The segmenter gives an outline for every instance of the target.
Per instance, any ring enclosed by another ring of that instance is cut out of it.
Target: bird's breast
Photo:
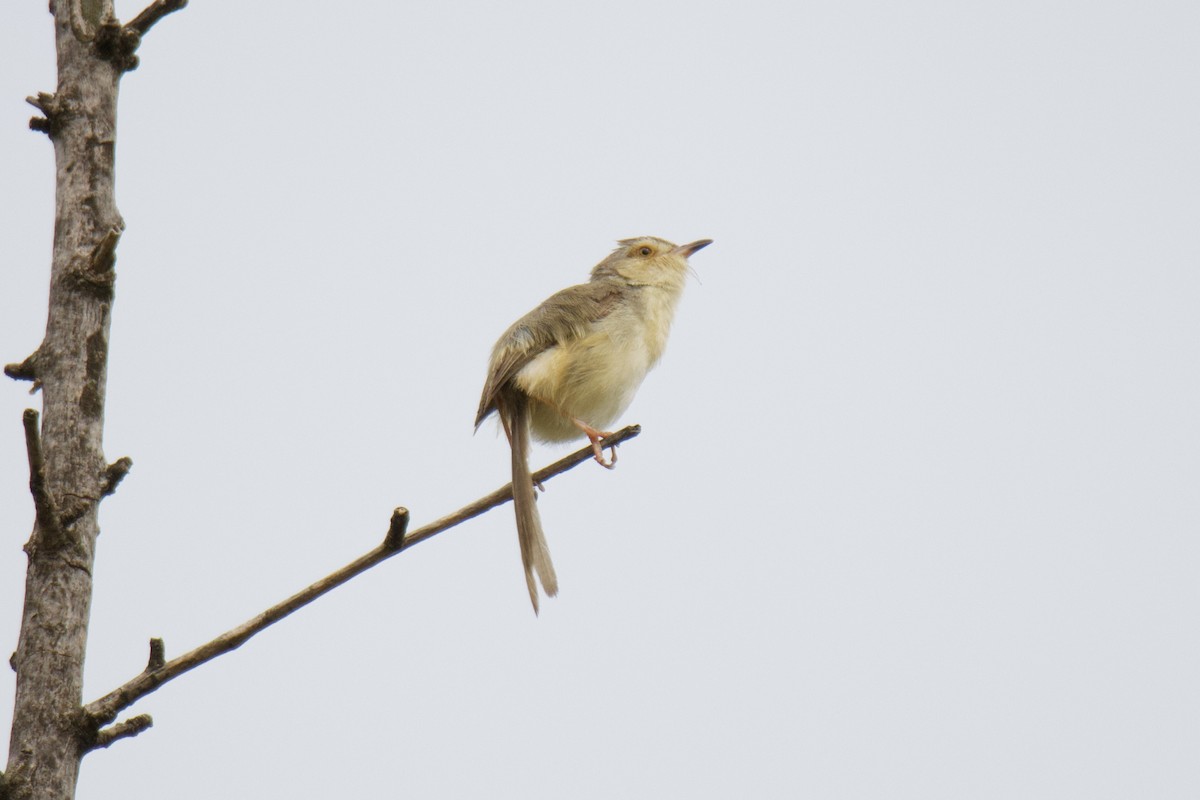
[[[579,436],[569,418],[579,419],[594,427],[603,428],[615,421],[628,407],[646,375],[663,354],[675,302],[664,302],[652,294],[623,306],[591,325],[585,335],[549,348],[537,356],[518,373],[516,380],[518,387],[548,407],[535,410],[532,430],[540,438],[552,441],[566,440]]]

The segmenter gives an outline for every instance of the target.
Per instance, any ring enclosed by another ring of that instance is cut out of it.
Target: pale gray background
[[[589,464],[552,483],[540,504],[563,588],[538,619],[530,612],[508,507],[417,548],[138,705],[157,727],[85,760],[80,798],[460,797],[1193,798],[1200,796],[1200,540],[1200,320],[1200,6],[1193,2],[964,2],[274,3],[196,2],[152,31],[121,91],[117,199],[129,226],[119,251],[106,450],[135,459],[134,472],[104,507],[86,693],[92,700],[142,669],[151,635],[179,655],[376,544],[397,504],[422,524],[506,482],[507,447],[491,426],[473,438],[471,424],[490,346],[506,325],[553,291],[582,279],[620,236],[716,239],[700,255],[666,355],[624,420],[645,425],[612,474]],[[25,95],[53,88],[53,48],[45,0],[9,3],[0,33],[0,143],[4,261],[0,294],[0,362],[24,358],[42,336],[52,215],[52,152],[44,138],[26,131]],[[31,507],[19,418],[27,384],[0,388],[0,648],[15,646]],[[9,720],[12,674],[0,671],[0,720]],[[540,464],[564,449],[538,448]]]

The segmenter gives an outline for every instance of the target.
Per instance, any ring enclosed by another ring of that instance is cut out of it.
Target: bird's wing
[[[496,395],[535,357],[550,348],[586,336],[592,325],[612,312],[620,302],[622,286],[612,281],[594,281],[565,289],[553,295],[536,308],[514,323],[497,341],[490,360],[488,377],[482,395],[475,423],[476,429],[496,407]]]

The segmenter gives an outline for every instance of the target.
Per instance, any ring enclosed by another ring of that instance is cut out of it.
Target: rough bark
[[[96,37],[113,14],[110,0],[57,0],[54,23],[58,69],[57,91],[32,101],[46,116],[31,126],[50,135],[56,162],[56,211],[47,324],[44,342],[22,365],[41,388],[43,408],[40,443],[46,503],[39,503],[39,516],[26,548],[28,564],[22,625],[13,664],[16,671],[14,717],[3,791],[9,800],[62,800],[74,796],[80,759],[96,732],[82,712],[82,677],[92,590],[92,571],[98,527],[96,512],[108,481],[102,441],[115,244],[123,225],[114,199],[114,160],[116,109],[121,63],[101,57]]]

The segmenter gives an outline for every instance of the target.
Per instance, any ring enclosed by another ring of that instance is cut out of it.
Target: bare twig
[[[104,478],[101,490],[101,496],[104,497],[112,495],[129,472],[133,464],[132,459],[126,456],[120,458],[116,461],[108,465],[104,474]]]
[[[404,548],[404,538],[410,518],[408,509],[398,506],[393,512],[390,522],[389,529],[385,538],[384,545],[388,550],[399,550]]]
[[[35,96],[28,96],[25,100],[28,104],[48,115],[54,113],[52,106],[54,99],[54,94],[44,93],[39,93]]]
[[[187,5],[188,0],[157,0],[141,12],[124,27],[135,30],[141,35],[145,35],[155,24],[169,14],[182,9]]]
[[[151,638],[149,644],[149,656],[145,672],[154,672],[162,669],[165,664],[165,646],[163,638]]]
[[[386,540],[374,549],[244,623],[154,670],[148,669],[117,689],[84,707],[84,712],[99,724],[108,724],[122,710],[169,681],[225,653],[232,651],[266,628],[369,569],[416,544],[458,525],[512,499],[511,483],[449,515],[401,536],[397,547],[392,533],[407,522],[407,509],[396,508]],[[535,482],[543,482],[593,457],[593,451],[590,445],[534,473]],[[601,442],[603,447],[615,446],[638,435],[641,427],[634,424],[621,430]]]
[[[151,716],[147,714],[142,714],[130,718],[120,723],[98,731],[93,742],[88,747],[88,751],[108,747],[119,739],[134,737],[153,726],[153,721]]]
[[[36,410],[26,409],[23,413],[23,420],[30,474],[29,485],[34,502],[38,529],[43,540],[54,542],[60,541],[62,536],[59,513],[53,496],[46,484],[45,467],[39,428],[39,415]]]

